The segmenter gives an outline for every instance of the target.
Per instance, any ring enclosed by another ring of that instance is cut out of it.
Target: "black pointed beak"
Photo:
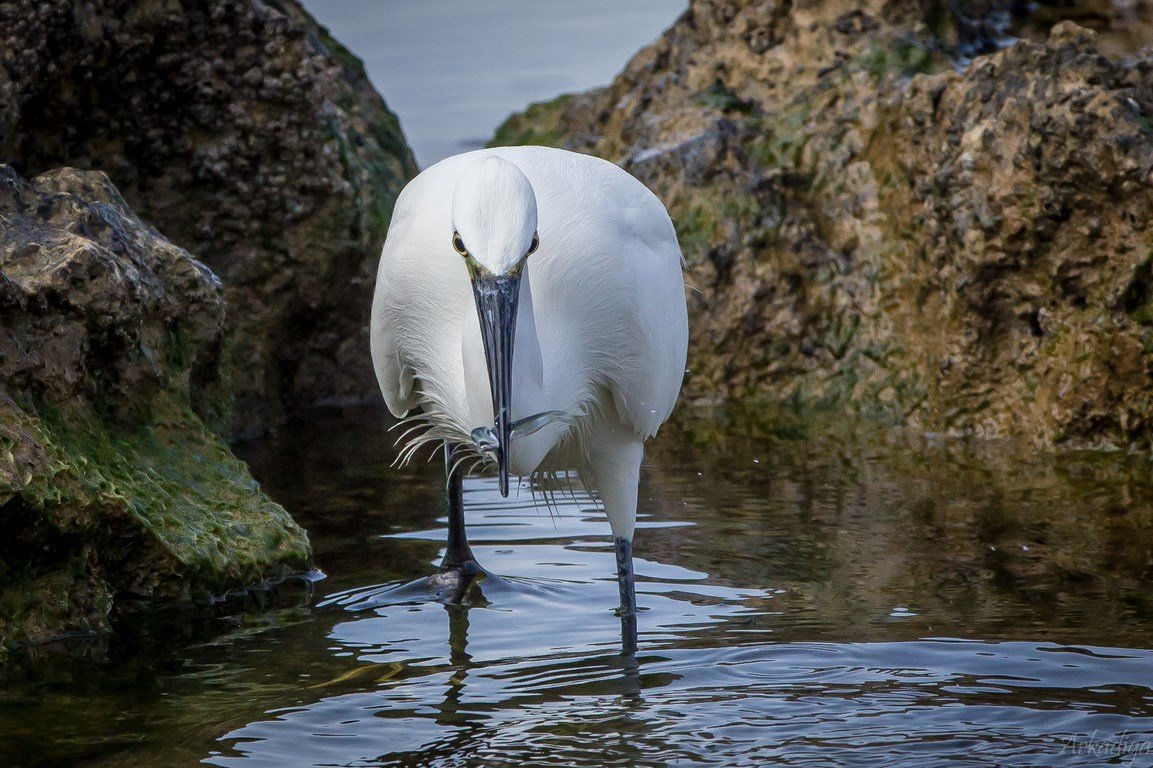
[[[520,275],[473,274],[472,284],[488,368],[494,416],[494,428],[499,444],[496,451],[501,495],[506,498],[509,494],[508,450],[511,438],[511,396],[513,349],[520,280]]]

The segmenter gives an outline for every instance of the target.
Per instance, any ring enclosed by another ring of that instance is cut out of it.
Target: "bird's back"
[[[461,348],[463,322],[475,312],[467,275],[452,247],[451,204],[456,182],[468,165],[489,154],[515,163],[530,181],[537,200],[540,249],[527,262],[545,371],[564,370],[557,397],[594,397],[598,388],[608,388],[621,422],[641,439],[652,435],[673,409],[684,370],[687,329],[680,252],[674,230],[662,204],[646,187],[614,164],[590,156],[541,147],[512,147],[481,150],[449,158],[424,171],[405,188],[398,200],[381,259],[372,319],[372,352],[377,375],[390,409],[399,416],[418,404],[421,393],[461,429],[467,430]]]

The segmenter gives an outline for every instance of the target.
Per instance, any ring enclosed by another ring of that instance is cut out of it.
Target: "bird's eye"
[[[467,256],[468,252],[459,233],[454,232],[452,242],[453,246],[457,253],[463,256]]]
[[[539,245],[539,235],[535,233],[531,242],[528,250],[525,255],[527,256],[532,254],[538,249]]]

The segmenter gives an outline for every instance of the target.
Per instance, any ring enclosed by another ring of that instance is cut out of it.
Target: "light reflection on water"
[[[475,554],[493,572],[517,575],[485,579],[470,608],[433,603],[420,583],[395,582],[337,592],[320,603],[349,612],[335,623],[327,638],[361,663],[379,665],[356,675],[354,689],[244,725],[221,739],[230,748],[207,761],[222,766],[278,766],[305,756],[316,765],[514,763],[553,765],[677,762],[728,765],[838,760],[859,765],[903,760],[921,765],[1010,760],[1016,765],[1099,764],[1099,755],[1076,755],[1068,739],[1095,733],[1098,738],[1153,738],[1153,654],[1147,651],[1059,645],[1041,642],[992,642],[943,639],[873,643],[773,642],[773,624],[785,620],[771,589],[714,585],[703,572],[645,559],[637,561],[642,653],[635,660],[619,655],[612,553],[601,516],[581,497],[546,516],[526,502],[502,503],[493,480],[473,480],[465,489]],[[443,528],[395,535],[401,538],[443,542]],[[641,520],[639,538],[678,523]],[[1134,685],[1145,688],[1136,701],[1124,703]]]
[[[1150,491],[1148,459],[1106,454],[1014,456],[999,446],[899,438],[874,427],[800,430],[749,428],[744,417],[684,419],[663,433],[647,462],[637,539],[640,646],[635,659],[621,656],[613,552],[604,517],[582,497],[562,501],[552,513],[533,508],[526,493],[505,503],[490,480],[470,479],[465,490],[472,549],[491,572],[463,607],[433,603],[421,579],[434,571],[444,540],[442,469],[435,463],[393,473],[380,411],[351,410],[318,418],[246,452],[269,490],[308,525],[327,581],[273,600],[274,610],[245,613],[177,640],[148,623],[130,627],[95,659],[35,658],[0,689],[0,743],[17,743],[13,764],[288,766],[447,765],[1097,765],[1153,765],[1153,684]]]

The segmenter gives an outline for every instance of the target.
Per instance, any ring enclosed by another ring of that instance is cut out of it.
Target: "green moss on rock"
[[[1094,33],[1068,22],[1053,27],[1042,43],[1005,39],[1008,6],[999,2],[931,3],[824,0],[802,6],[738,0],[719,13],[714,3],[694,0],[688,12],[605,88],[574,97],[551,124],[563,128],[562,145],[618,162],[661,196],[676,225],[686,259],[690,329],[688,398],[749,397],[890,416],[931,432],[1016,437],[1041,445],[1148,447],[1153,439],[1153,271],[1150,267],[1153,89],[1149,48],[1120,61],[1105,57]],[[1078,15],[1075,3],[1054,15]]]
[[[563,142],[565,132],[561,119],[574,96],[566,94],[551,100],[531,104],[522,112],[512,115],[499,126],[487,147],[532,145],[545,146],[560,146]]]
[[[309,567],[310,551],[305,532],[264,493],[205,420],[225,421],[228,403],[221,377],[224,329],[222,288],[211,272],[135,217],[103,174],[58,170],[27,183],[6,166],[0,168],[0,328],[0,533],[0,648],[107,629],[117,609],[166,601],[200,601]]]
[[[187,408],[166,395],[154,422],[127,432],[104,422],[83,408],[67,414],[46,408],[49,416],[23,410],[11,400],[0,402],[0,494],[5,542],[0,545],[0,645],[50,639],[69,632],[103,630],[115,601],[201,600],[309,567],[310,552],[305,533],[280,506],[263,494],[243,463]]]

